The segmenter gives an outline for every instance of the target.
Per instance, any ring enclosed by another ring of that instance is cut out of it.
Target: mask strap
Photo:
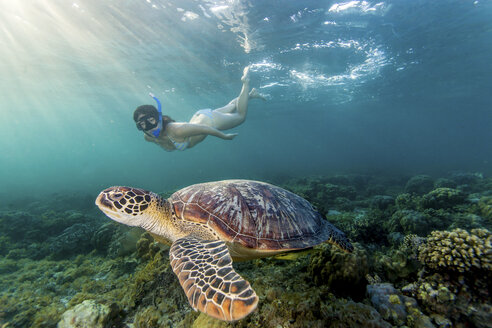
[[[158,124],[158,128],[157,130],[152,132],[152,133],[154,137],[158,137],[161,131],[162,127],[162,108],[161,103],[157,97],[155,97],[153,93],[149,93],[149,96],[153,98],[156,102],[158,107],[158,116],[159,116],[158,120],[159,120]]]

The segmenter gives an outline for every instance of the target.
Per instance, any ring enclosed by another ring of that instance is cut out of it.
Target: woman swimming
[[[222,130],[227,130],[235,127],[241,124],[245,121],[248,108],[248,100],[254,98],[266,99],[253,88],[250,92],[249,83],[249,65],[244,70],[241,80],[243,85],[239,96],[231,101],[225,106],[214,110],[210,109],[203,109],[196,112],[192,117],[188,123],[180,122],[175,121],[168,116],[162,115],[160,102],[154,95],[150,94],[157,101],[158,107],[150,105],[143,105],[138,107],[134,113],[134,120],[139,130],[143,131],[145,140],[156,143],[167,151],[180,150],[184,150],[192,147],[201,142],[209,135],[221,138],[227,140],[232,140],[238,133],[223,133]]]

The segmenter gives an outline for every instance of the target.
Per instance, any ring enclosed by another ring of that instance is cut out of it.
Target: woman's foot
[[[241,82],[242,80],[243,84],[245,84],[249,83],[250,79],[249,81],[249,75],[250,67],[249,65],[245,67],[243,71],[243,76],[241,78]]]
[[[249,98],[252,99],[257,98],[255,99],[260,99],[265,101],[267,100],[265,96],[262,94],[258,92],[256,88],[252,88],[249,94]]]

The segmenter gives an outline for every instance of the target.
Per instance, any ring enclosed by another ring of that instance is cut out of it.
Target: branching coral
[[[469,271],[473,269],[492,270],[492,235],[487,229],[473,229],[470,233],[461,229],[456,229],[452,231],[433,231],[425,244],[419,248],[419,260],[427,267],[433,269],[442,269],[463,272]]]

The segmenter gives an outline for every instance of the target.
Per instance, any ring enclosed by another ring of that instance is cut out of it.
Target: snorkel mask
[[[157,137],[158,137],[161,131],[162,127],[162,107],[160,102],[158,98],[156,97],[151,93],[149,93],[149,97],[150,96],[155,100],[157,104],[158,118],[157,122],[153,123],[154,122],[150,122],[150,119],[155,119],[154,115],[148,114],[140,118],[137,123],[137,129],[144,132],[145,133],[150,136]],[[151,133],[146,132],[153,129],[157,127],[158,127],[156,130]]]

